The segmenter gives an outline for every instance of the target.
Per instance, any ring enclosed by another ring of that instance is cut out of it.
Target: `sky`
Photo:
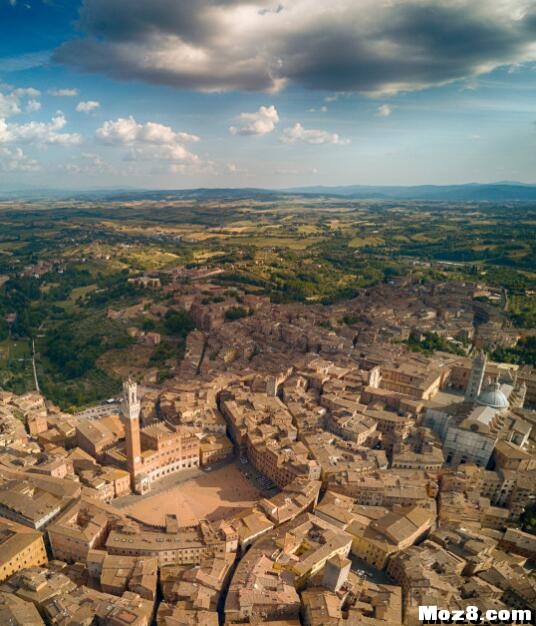
[[[536,0],[209,0],[0,0],[0,189],[32,188],[92,188],[285,187],[309,185],[400,185],[506,181],[536,182]]]

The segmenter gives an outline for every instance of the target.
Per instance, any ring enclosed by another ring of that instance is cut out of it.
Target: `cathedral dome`
[[[500,410],[509,408],[509,403],[507,398],[503,392],[501,391],[499,383],[494,383],[485,390],[481,392],[477,399],[478,405],[487,406]]]

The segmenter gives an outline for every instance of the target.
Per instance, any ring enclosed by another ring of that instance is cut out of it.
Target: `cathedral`
[[[478,352],[474,358],[463,400],[454,397],[452,403],[439,406],[432,406],[427,409],[425,420],[441,438],[446,462],[453,465],[472,463],[484,468],[489,465],[496,443],[500,440],[504,440],[524,450],[528,446],[532,425],[524,419],[522,411],[526,393],[525,383],[518,384],[514,375],[506,372],[492,378],[487,375],[488,357],[482,352]]]

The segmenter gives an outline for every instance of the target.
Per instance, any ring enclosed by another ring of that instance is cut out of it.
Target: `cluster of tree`
[[[166,334],[173,337],[178,337],[183,339],[195,328],[195,324],[190,314],[183,310],[171,310],[166,313],[164,320],[164,326]]]
[[[351,314],[347,314],[342,317],[341,322],[342,323],[346,325],[351,326],[357,324],[360,320],[361,319],[359,315]]]
[[[63,381],[57,382],[50,377],[41,379],[41,388],[46,397],[51,399],[64,410],[71,411],[102,401],[103,398],[114,396],[120,391],[121,385],[121,381],[111,377],[101,370],[95,370],[90,377],[77,379],[70,381]]]
[[[149,360],[149,364],[152,366],[161,366],[168,360],[177,357],[177,346],[172,343],[168,342],[161,342],[155,349]]]
[[[122,328],[114,328],[112,335],[107,325],[101,323],[92,325],[86,324],[81,328],[80,324],[74,324],[70,322],[64,322],[57,326],[47,334],[44,347],[43,353],[54,369],[54,377],[69,380],[80,378],[96,367],[96,361],[107,350],[128,347],[133,341]]]
[[[40,299],[40,292],[39,281],[34,278],[21,278],[19,279],[11,279],[5,283],[0,293],[0,313],[4,323],[0,325],[0,339],[6,339],[8,328],[6,327],[5,318],[8,314],[15,314],[15,320],[11,325],[11,329],[12,335],[20,337],[30,337],[32,333],[32,327],[41,323],[44,313],[37,307],[33,307],[33,303]]]
[[[104,275],[99,273],[96,279],[97,289],[88,295],[86,305],[89,307],[97,307],[108,306],[111,302],[127,298],[133,298],[139,295],[139,291],[133,284],[128,282],[129,271],[126,269],[116,273]]]
[[[226,298],[224,296],[220,295],[216,295],[214,296],[205,296],[202,300],[202,304],[205,305],[213,303],[219,303],[224,302]]]
[[[438,351],[446,352],[462,356],[465,355],[465,351],[458,345],[433,332],[425,332],[420,340],[412,336],[406,342],[409,347],[412,351],[425,353],[429,354]]]
[[[515,326],[523,328],[536,328],[536,295],[511,295],[508,300],[508,314]]]
[[[8,323],[5,318],[6,317],[1,317],[0,320],[0,341],[3,341],[8,338],[9,334],[9,327]]]
[[[532,503],[527,506],[521,515],[520,520],[521,529],[525,532],[536,535],[536,503]]]
[[[89,271],[85,270],[78,270],[74,268],[67,268],[63,274],[59,274],[54,277],[54,284],[43,296],[44,300],[55,301],[62,301],[68,299],[72,290],[72,289],[85,286],[92,284],[95,281]]]
[[[225,312],[225,319],[229,321],[234,321],[239,319],[244,318],[250,315],[250,311],[244,307],[238,306],[234,306],[229,308]]]
[[[531,336],[520,340],[516,346],[512,348],[497,348],[492,352],[491,357],[494,361],[510,363],[522,365],[529,365],[536,366],[536,336]]]

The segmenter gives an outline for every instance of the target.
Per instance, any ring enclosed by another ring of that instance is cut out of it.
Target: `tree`
[[[225,318],[229,321],[234,321],[248,316],[249,314],[248,310],[243,307],[239,306],[234,306],[226,310],[225,314]]]
[[[9,333],[9,326],[5,319],[4,318],[0,318],[0,341],[3,341],[8,337]]]
[[[196,327],[193,320],[189,313],[183,310],[173,310],[167,312],[164,319],[164,324],[166,332],[169,335],[184,338]]]

